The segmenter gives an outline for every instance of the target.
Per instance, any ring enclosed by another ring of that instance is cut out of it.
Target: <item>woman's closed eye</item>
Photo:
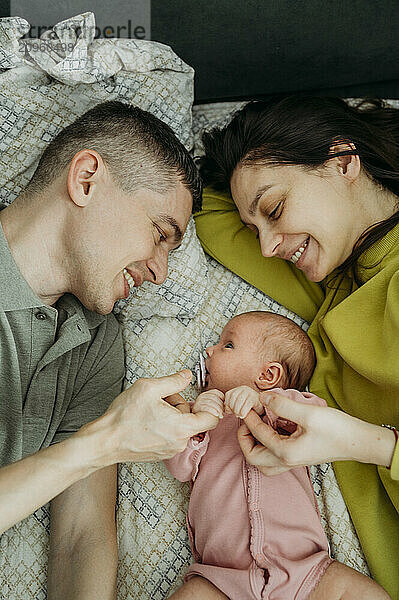
[[[278,203],[274,209],[268,215],[266,211],[261,210],[266,218],[272,221],[277,221],[281,216],[283,214],[286,197],[283,197]],[[243,221],[246,226],[253,231],[256,232],[256,238],[258,241],[260,237],[258,228],[254,224],[250,224]]]
[[[283,212],[284,208],[284,200],[281,200],[277,205],[273,211],[269,213],[268,218],[272,220],[276,220],[280,218]]]

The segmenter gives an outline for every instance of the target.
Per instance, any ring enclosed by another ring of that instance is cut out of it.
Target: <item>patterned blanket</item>
[[[87,109],[104,100],[117,98],[149,110],[172,126],[183,143],[197,154],[201,153],[200,132],[216,123],[225,122],[237,104],[200,105],[191,112],[193,71],[167,47],[153,42],[126,40],[92,40],[93,13],[85,13],[55,26],[53,31],[42,37],[46,42],[39,54],[30,40],[20,40],[30,26],[20,18],[0,19],[0,199],[9,203],[19,194],[29,180],[46,145],[58,131]],[[217,339],[226,321],[240,312],[259,309],[271,310],[290,317],[306,330],[307,324],[270,298],[251,286],[204,254],[196,236],[192,220],[181,247],[172,254],[168,279],[159,289],[147,284],[133,291],[128,299],[117,304],[113,310],[122,324],[126,355],[126,387],[142,376],[159,376],[186,367],[194,369],[201,348]],[[118,488],[118,523],[119,555],[118,600],[162,600],[168,597],[181,581],[191,557],[185,525],[189,486],[173,479],[162,463],[120,464]],[[46,596],[46,569],[48,549],[49,509],[48,504],[0,536],[0,597],[9,600],[44,600]],[[369,573],[330,464],[312,467],[312,478],[323,522],[334,557],[364,573]],[[55,50],[51,44],[55,39],[73,44],[65,51]],[[195,398],[195,388],[191,385],[186,394],[186,398]]]

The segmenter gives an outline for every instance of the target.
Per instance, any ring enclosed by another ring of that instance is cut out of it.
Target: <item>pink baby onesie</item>
[[[192,438],[183,452],[164,462],[168,469],[180,481],[193,481],[187,519],[189,536],[195,562],[188,569],[186,580],[196,574],[210,581],[232,600],[301,600],[307,598],[331,563],[328,542],[322,527],[308,469],[301,466],[281,474],[267,477],[256,468],[246,462],[237,440],[238,419],[233,415],[225,415],[216,428],[206,433],[202,442]],[[293,399],[301,402],[324,405],[324,401],[310,393],[277,389]],[[276,428],[276,419],[269,410],[266,421]]]

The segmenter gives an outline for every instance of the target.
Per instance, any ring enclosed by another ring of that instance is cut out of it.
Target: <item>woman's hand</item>
[[[260,400],[276,414],[298,424],[297,430],[289,436],[280,435],[271,427],[262,421],[254,411],[250,412],[239,429],[238,438],[242,450],[248,462],[258,467],[260,471],[266,475],[278,474],[297,466],[316,464],[339,460],[353,460],[386,466],[390,465],[395,444],[395,437],[392,431],[360,420],[336,409],[299,403],[278,392],[268,392],[260,395]]]

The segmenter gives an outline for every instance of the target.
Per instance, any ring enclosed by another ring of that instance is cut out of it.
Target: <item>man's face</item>
[[[225,393],[229,390],[241,385],[245,385],[255,388],[254,383],[262,369],[264,362],[262,354],[259,350],[259,322],[244,315],[239,315],[228,322],[223,330],[218,343],[206,349],[207,357],[205,364],[207,372],[206,389],[217,389]]]
[[[129,284],[138,287],[146,280],[159,285],[166,280],[168,269],[168,253],[179,246],[190,217],[192,206],[191,194],[180,181],[176,179],[176,186],[168,192],[159,193],[146,189],[137,190],[129,194],[119,189],[111,182],[101,190],[101,198],[97,202],[92,202],[85,215],[84,234],[78,255],[79,265],[76,271],[77,277],[72,291],[86,307],[101,314],[106,314],[112,311],[115,302],[129,294]],[[129,274],[126,278],[126,270]]]

